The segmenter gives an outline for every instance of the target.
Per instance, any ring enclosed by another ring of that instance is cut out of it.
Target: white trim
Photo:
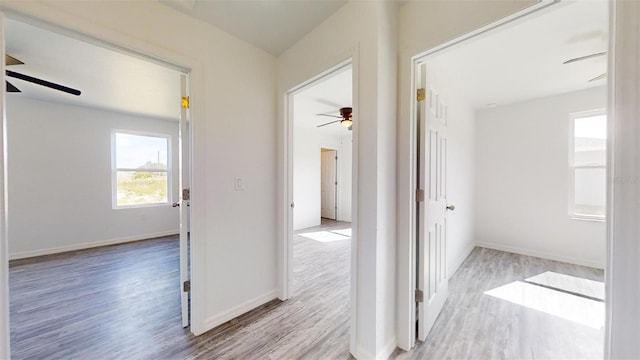
[[[0,158],[0,359],[10,359],[10,339],[9,310],[9,279],[8,270],[9,266],[8,251],[7,208],[7,198],[8,194],[7,183],[7,178],[6,123],[6,106],[5,87],[0,88],[0,114],[2,123],[0,127],[0,148],[4,152]],[[4,40],[4,21],[5,17],[4,12],[0,11],[0,57],[4,58],[5,51]],[[0,68],[1,76],[5,76],[5,63],[1,61]]]
[[[258,307],[270,301],[278,298],[278,293],[276,289],[267,293],[254,298],[233,307],[221,313],[206,319],[204,324],[207,329],[212,329],[225,323]]]
[[[640,128],[638,124],[640,117],[640,1],[611,0],[610,5],[610,12],[608,77],[609,81],[608,128],[608,186],[607,241],[607,266],[605,272],[606,309],[605,342],[604,358],[609,359],[640,359],[640,343],[637,338],[640,333],[640,264],[640,227],[637,222],[640,217],[640,205],[638,201],[640,194],[640,165],[638,158],[640,151]]]
[[[463,253],[463,255],[461,256],[454,262],[455,266],[453,266],[451,271],[450,272],[447,268],[447,279],[449,279],[450,280],[460,267],[462,264],[471,253],[477,245],[475,244],[471,244]]]
[[[123,237],[84,243],[58,247],[21,252],[9,254],[9,259],[14,260],[47,255],[93,248],[124,243],[163,237],[178,235],[179,231],[177,230],[160,232]]]
[[[378,352],[376,358],[381,360],[385,360],[389,358],[389,356],[393,353],[396,348],[397,340],[395,336],[396,335],[394,335],[387,340],[385,344]]]
[[[416,111],[417,107],[415,94],[417,89],[416,74],[416,67],[430,56],[450,47],[457,46],[469,40],[483,35],[488,32],[509,24],[560,2],[560,0],[538,0],[537,3],[494,22],[427,50],[401,54],[401,61],[410,57],[410,87],[408,92],[398,89],[399,94],[410,97],[408,112],[408,131],[402,134],[398,128],[399,144],[407,143],[409,147],[398,148],[398,157],[406,155],[409,159],[408,167],[398,168],[398,186],[402,187],[402,184],[410,184],[410,188],[400,188],[398,192],[407,192],[398,196],[398,209],[407,209],[398,214],[397,234],[398,238],[397,265],[397,290],[396,315],[398,346],[404,350],[408,350],[414,346],[416,337],[415,318],[415,303],[414,298],[416,265],[415,261],[416,213],[415,209],[416,169]],[[403,74],[400,74],[400,87],[404,86],[402,82]],[[407,103],[398,105],[400,113],[402,107]],[[407,220],[402,221],[406,216]]]
[[[552,253],[516,247],[507,246],[500,244],[484,242],[479,242],[475,245],[479,247],[512,253],[522,255],[536,257],[544,259],[562,262],[594,268],[601,269],[605,268],[604,264],[589,260],[572,257],[562,256]]]

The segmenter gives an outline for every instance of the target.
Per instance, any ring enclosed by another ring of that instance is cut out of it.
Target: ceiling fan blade
[[[600,53],[596,53],[580,57],[573,58],[566,61],[562,64],[567,64],[575,62],[589,59],[597,57],[606,55],[608,53],[606,52],[598,52]]]
[[[12,84],[7,81],[6,82],[6,92],[11,93],[17,93],[21,92],[19,89]]]
[[[77,96],[81,95],[81,91],[68,87],[37,78],[33,77],[23,74],[8,70],[6,70],[6,76],[12,77],[33,83],[60,91],[65,92]]]
[[[596,77],[589,80],[588,82],[591,82],[603,79],[607,77],[607,73],[604,73]]]
[[[316,114],[317,116],[321,116],[332,117],[341,119],[343,118],[342,116],[327,114]]]
[[[343,121],[341,120],[338,120],[334,121],[327,123],[316,126],[317,127],[321,127],[325,126],[339,122]]]
[[[7,54],[5,54],[5,63],[7,66],[14,65],[20,65],[24,64],[22,61]]]

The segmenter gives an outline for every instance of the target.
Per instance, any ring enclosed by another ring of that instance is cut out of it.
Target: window
[[[570,170],[569,213],[572,218],[581,219],[604,220],[606,212],[606,153],[607,119],[604,109],[586,112],[570,114],[570,145],[569,158]]]
[[[112,133],[113,204],[114,208],[147,206],[151,205],[168,204],[170,171],[169,160],[170,136],[164,135],[141,134],[116,130]]]

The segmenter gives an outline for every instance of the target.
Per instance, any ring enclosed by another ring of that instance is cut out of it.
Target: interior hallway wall
[[[569,163],[569,113],[605,108],[607,100],[606,87],[600,87],[477,111],[477,119],[476,226],[477,245],[486,247],[604,269],[606,250],[606,223],[601,221],[574,220],[569,215],[568,205],[570,168]]]
[[[88,36],[183,66],[190,70],[190,87],[193,142],[192,215],[191,241],[192,251],[192,332],[200,334],[277,297],[276,192],[276,72],[277,61],[275,57],[202,21],[194,19],[158,2],[151,1],[3,1],[3,7]],[[235,177],[244,178],[245,190],[234,190]]]
[[[179,227],[179,212],[170,205],[179,197],[178,144],[178,121],[147,118],[81,107],[29,99],[22,95],[10,94],[7,98],[8,208],[9,250],[11,259],[59,252],[168,235],[177,234]],[[112,132],[116,129],[171,135],[171,150],[170,159],[172,170],[169,204],[157,206],[116,209],[112,209]]]

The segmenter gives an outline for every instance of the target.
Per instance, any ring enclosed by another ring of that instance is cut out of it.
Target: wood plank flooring
[[[476,247],[449,282],[449,298],[428,337],[424,343],[420,342],[409,353],[398,349],[392,354],[391,359],[592,359],[603,358],[604,330],[590,327],[485,294],[485,292],[517,281],[524,282],[531,277],[550,271],[592,280],[603,281],[603,271],[590,268]],[[583,314],[586,318],[592,314]]]
[[[322,226],[297,232],[294,241],[294,296],[286,302],[273,301],[195,338],[180,326],[178,255],[177,237],[164,238],[10,262],[11,329],[12,355],[15,359],[349,359],[349,280],[350,240],[321,242],[304,237],[303,233],[347,229],[351,224],[325,221]],[[476,248],[450,281],[450,296],[428,339],[409,352],[395,350],[391,359],[536,359],[601,358],[603,353],[603,330],[591,328],[484,294],[489,290],[550,271],[595,280],[602,281],[603,271],[481,248]],[[572,293],[588,291],[591,298],[598,298],[589,289],[571,288]],[[558,281],[546,276],[542,282]]]
[[[294,241],[294,296],[286,302],[275,300],[197,337],[190,335],[180,322],[179,257],[177,237],[164,238],[10,262],[11,350],[13,359],[310,359],[349,358],[349,282],[350,240],[319,242],[296,234]],[[329,231],[349,228],[349,223],[324,221],[322,226],[302,231]]]

